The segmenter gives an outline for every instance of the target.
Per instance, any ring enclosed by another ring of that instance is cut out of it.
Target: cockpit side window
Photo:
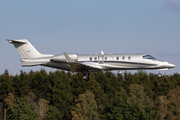
[[[144,54],[143,59],[157,59],[152,56],[150,55],[145,55]]]

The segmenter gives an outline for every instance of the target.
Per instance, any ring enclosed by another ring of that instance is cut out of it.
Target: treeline
[[[164,76],[158,79],[157,75],[151,73],[149,74],[143,71],[140,71],[134,74],[128,73],[126,72],[122,75],[109,72],[90,73],[90,81],[83,81],[81,73],[72,74],[71,72],[57,71],[48,73],[43,69],[35,72],[31,71],[28,73],[21,71],[20,75],[10,75],[6,69],[4,74],[0,75],[0,120],[72,120],[134,120],[176,120],[180,119],[180,74],[176,73],[170,76]]]

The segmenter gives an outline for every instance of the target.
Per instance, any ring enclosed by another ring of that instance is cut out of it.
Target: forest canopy
[[[147,120],[147,119],[151,120],[180,119],[180,74],[176,73],[167,76],[165,75],[159,78],[153,73],[148,74],[144,71],[139,71],[133,74],[126,72],[122,74],[115,74],[111,72],[106,72],[90,73],[90,81],[83,81],[81,73],[74,73],[62,71],[47,72],[42,69],[39,71],[30,71],[29,73],[21,71],[19,75],[10,75],[7,69],[3,74],[0,75],[0,120],[5,120],[3,119],[12,120],[75,120],[126,120],[124,119],[132,120],[136,119]]]

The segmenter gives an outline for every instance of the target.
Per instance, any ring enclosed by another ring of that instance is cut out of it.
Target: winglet
[[[67,62],[69,63],[76,62],[74,60],[70,58],[68,54],[65,52],[63,52],[63,53],[65,57]]]

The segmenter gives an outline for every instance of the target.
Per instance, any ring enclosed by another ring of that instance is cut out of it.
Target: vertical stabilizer
[[[15,47],[22,59],[29,58],[33,58],[46,57],[50,57],[53,55],[48,55],[39,53],[32,45],[27,39],[15,40],[13,40],[7,39],[9,43],[12,43]]]

